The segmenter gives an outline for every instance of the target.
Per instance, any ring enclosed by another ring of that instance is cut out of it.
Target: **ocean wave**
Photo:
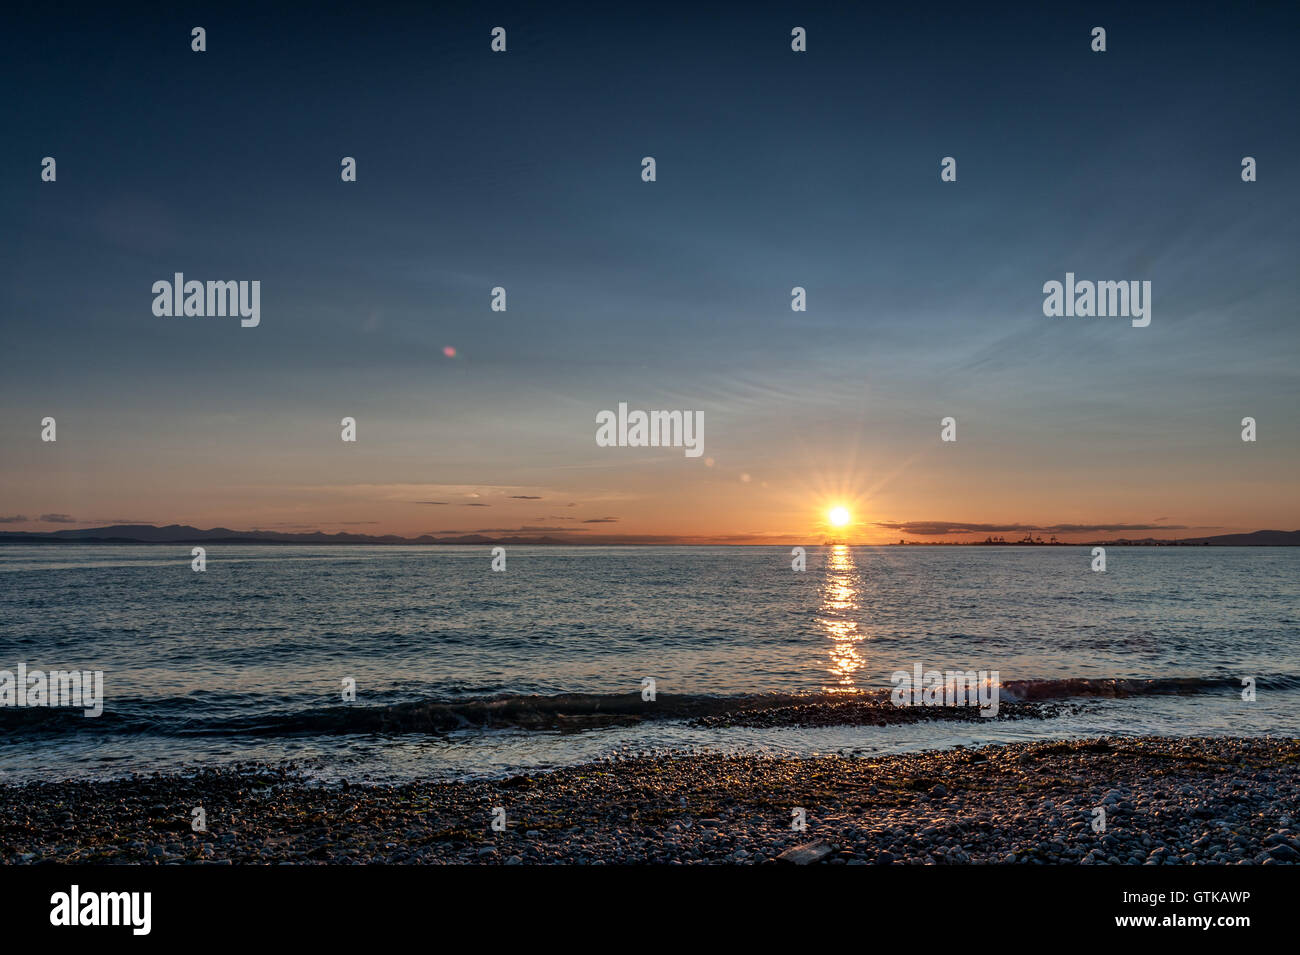
[[[1241,690],[1243,685],[1241,677],[1219,676],[1181,677],[1107,679],[1077,678],[1004,681],[1000,688],[1000,697],[1013,702],[1056,700],[1074,698],[1122,698],[1174,694],[1191,694],[1230,689]],[[1300,675],[1275,674],[1255,677],[1257,689],[1300,690]]]
[[[343,705],[266,712],[264,700],[249,704],[260,712],[240,717],[238,700],[224,697],[215,715],[210,702],[181,698],[109,700],[102,715],[90,719],[79,709],[36,707],[0,707],[0,731],[9,737],[90,733],[249,737],[424,734],[443,734],[465,730],[581,731],[653,721],[679,721],[698,727],[765,726],[886,725],[936,720],[964,721],[986,719],[975,706],[894,706],[889,687],[848,693],[764,694],[722,696],[699,694],[660,694],[648,701],[638,693],[610,694],[499,695],[458,699],[427,699],[375,705]],[[1241,691],[1239,677],[1206,676],[1144,679],[1106,679],[1080,678],[1006,681],[999,686],[997,719],[1050,718],[1090,700]],[[1257,691],[1300,689],[1300,675],[1282,674],[1257,677]]]

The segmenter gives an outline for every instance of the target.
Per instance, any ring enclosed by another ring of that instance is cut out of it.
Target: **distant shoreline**
[[[499,546],[722,547],[729,546],[806,547],[843,545],[865,547],[908,546],[1084,547],[1107,546],[1300,546],[1300,530],[1289,531],[1269,529],[1250,532],[1174,539],[1122,538],[1073,542],[1042,538],[1041,533],[1051,533],[1051,529],[1012,527],[1013,532],[1026,534],[1016,541],[990,535],[982,540],[956,541],[901,538],[877,543],[851,542],[816,532],[802,539],[787,537],[777,540],[739,539],[711,539],[704,537],[621,534],[602,534],[589,537],[545,534],[525,537],[510,533],[492,536],[473,532],[440,536],[426,534],[415,537],[315,531],[295,533],[257,529],[241,531],[225,527],[204,529],[189,525],[116,524],[99,527],[40,532],[22,531],[0,531],[0,543],[165,544],[169,545],[252,544],[402,546]],[[972,533],[987,533],[987,528]]]
[[[916,541],[877,543],[826,541],[814,544],[806,541],[764,542],[732,542],[722,543],[683,541],[654,542],[618,540],[569,540],[510,538],[414,540],[345,540],[329,539],[278,540],[252,537],[198,537],[157,540],[111,537],[57,537],[37,535],[0,535],[0,545],[17,544],[179,546],[229,545],[377,547],[465,546],[622,547],[664,548],[669,547],[823,547],[838,546],[861,547],[987,547],[1024,548],[1079,547],[1283,548],[1300,546],[1300,535],[1294,541],[1220,542],[1213,540],[1102,540],[1071,542]]]

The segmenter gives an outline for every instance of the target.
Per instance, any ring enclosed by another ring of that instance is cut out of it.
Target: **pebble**
[[[1149,737],[1034,742],[896,755],[793,758],[699,752],[630,756],[501,780],[325,785],[301,777],[295,768],[254,765],[120,779],[0,785],[0,862],[268,864],[463,863],[494,864],[619,863],[838,864],[1300,864],[1300,783],[1295,772],[1300,740]],[[206,807],[209,832],[179,831],[194,805]],[[489,806],[507,806],[513,824],[504,833],[491,832]],[[1093,807],[1107,806],[1105,833],[1091,830]],[[804,808],[808,830],[792,832],[790,809]]]

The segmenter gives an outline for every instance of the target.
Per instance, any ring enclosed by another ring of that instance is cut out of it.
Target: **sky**
[[[911,5],[881,12],[844,4],[630,5],[624,10],[531,3],[448,10],[434,4],[352,6],[335,12],[195,4],[162,11],[7,11],[0,49],[6,96],[0,111],[0,530],[54,530],[124,522],[405,535],[484,532],[748,542],[817,540],[832,504],[850,509],[852,541],[959,540],[1030,526],[1068,539],[1171,537],[1300,527],[1298,137],[1295,5],[1188,4],[1131,11],[1128,4]],[[1070,273],[1095,281],[1151,281],[1151,322],[1043,315],[1044,284]],[[261,319],[155,316],[152,285],[179,272],[188,279],[260,281]],[[598,446],[595,416],[619,406],[702,413],[703,449]],[[191,51],[191,27],[206,28],[207,51]],[[1257,182],[1241,181],[1243,156],[1257,159]],[[790,50],[794,26],[807,29],[807,52]],[[356,158],[357,181],[340,180],[342,157]],[[494,26],[506,28],[507,52],[490,50]],[[356,418],[357,441],[340,440],[342,418]],[[1091,51],[1093,26],[1107,29],[1105,53]],[[793,287],[806,288],[807,311],[791,311]],[[1240,440],[1245,416],[1257,419],[1257,441]],[[957,441],[941,441],[942,418],[955,418]],[[957,181],[940,181],[945,156],[956,159]],[[56,418],[56,442],[40,440],[45,416]],[[56,158],[57,180],[40,179],[45,156]],[[507,311],[490,308],[496,286],[507,289]],[[641,180],[645,156],[656,158],[656,181]]]

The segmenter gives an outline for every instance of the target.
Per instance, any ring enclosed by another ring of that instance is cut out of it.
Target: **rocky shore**
[[[608,761],[492,781],[387,785],[314,783],[290,767],[241,766],[230,770],[134,777],[112,782],[72,781],[0,786],[0,861],[7,863],[430,863],[511,864],[563,863],[1094,864],[1284,864],[1300,862],[1300,741],[1292,739],[1111,738],[1014,744],[869,758],[794,758],[670,754]],[[194,810],[201,807],[206,831],[193,831]],[[800,809],[807,828],[794,829]]]

